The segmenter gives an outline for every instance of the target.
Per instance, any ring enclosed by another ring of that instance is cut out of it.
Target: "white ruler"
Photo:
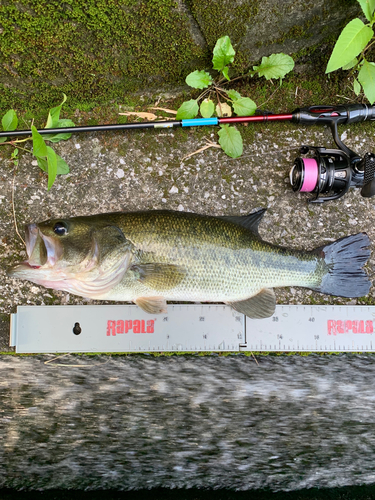
[[[86,305],[82,306],[18,306],[16,314],[11,315],[10,345],[15,347],[17,353],[116,352],[197,352],[201,351],[214,352],[264,351],[283,352],[291,351],[308,352],[375,352],[374,332],[375,306],[277,306],[274,316],[260,320],[252,320],[224,305],[168,305],[168,314],[153,316],[132,305]]]
[[[336,352],[375,352],[374,332],[375,306],[284,306],[278,305],[272,317],[261,320],[252,320],[246,317],[246,350],[255,351],[273,351]]]

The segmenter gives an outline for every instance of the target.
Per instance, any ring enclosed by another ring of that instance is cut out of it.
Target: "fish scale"
[[[158,215],[154,221],[144,214],[136,214],[134,218],[128,217],[125,224],[121,221],[116,221],[126,237],[131,240],[135,247],[144,251],[137,264],[152,262],[171,262],[188,270],[185,279],[176,287],[166,292],[165,299],[170,300],[200,300],[213,301],[240,300],[256,293],[264,287],[293,285],[318,284],[321,275],[317,269],[317,258],[307,253],[282,249],[261,241],[252,233],[244,228],[217,218],[212,219],[191,214],[187,217],[175,217],[174,213],[167,212],[162,216]],[[129,276],[110,292],[107,298],[117,300],[127,296],[129,301],[136,295],[145,296],[155,294],[155,290],[151,290]],[[143,242],[144,234],[154,229],[153,237]],[[136,230],[140,225],[144,227],[140,231]],[[172,217],[174,224],[168,224]]]

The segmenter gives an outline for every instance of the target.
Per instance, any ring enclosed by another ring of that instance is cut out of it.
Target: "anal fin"
[[[158,314],[167,312],[167,303],[164,297],[158,296],[153,297],[139,297],[134,301],[141,309],[150,314]]]
[[[244,314],[249,317],[253,319],[258,319],[270,317],[274,313],[276,305],[276,298],[273,290],[265,288],[256,295],[247,299],[241,301],[233,302],[227,302],[231,307],[237,311]]]

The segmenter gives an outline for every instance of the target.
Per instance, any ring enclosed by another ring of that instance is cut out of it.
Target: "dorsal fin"
[[[263,208],[251,214],[240,216],[225,216],[219,217],[225,220],[229,221],[242,226],[250,230],[257,235],[259,235],[258,228],[259,224],[267,209]]]

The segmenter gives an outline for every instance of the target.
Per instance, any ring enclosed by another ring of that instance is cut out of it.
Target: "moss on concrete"
[[[228,0],[205,0],[204,6],[200,0],[189,0],[188,3],[192,13],[202,29],[208,46],[211,51],[214,47],[217,39],[229,33],[231,38],[232,43],[237,44],[246,33],[247,23],[258,13],[259,0],[252,0],[245,2],[231,3],[228,6]]]
[[[83,2],[50,0],[3,0],[0,5],[0,113],[10,108],[38,110],[41,106],[46,109],[61,101],[62,92],[68,95],[70,106],[89,112],[97,103],[125,102],[131,95],[144,89],[154,90],[182,84],[187,74],[194,69],[210,68],[213,48],[219,36],[229,35],[237,51],[232,70],[232,75],[247,72],[255,48],[281,44],[287,40],[308,39],[312,33],[327,31],[326,36],[333,37],[326,23],[333,0],[317,15],[315,9],[307,19],[283,31],[268,28],[262,35],[262,20],[268,7],[255,0],[247,0],[234,3],[227,0],[182,0],[87,0]],[[298,2],[289,2],[287,6],[272,8],[265,22],[281,19],[286,11],[295,9]],[[339,30],[343,17],[353,16],[353,0],[345,0],[345,14],[340,14]],[[311,50],[305,47],[297,55],[297,59],[311,54]],[[260,25],[255,37],[248,31],[256,28]],[[306,5],[301,9],[307,12],[312,6]]]
[[[22,106],[25,101],[36,108],[41,100],[50,104],[64,92],[75,102],[85,103],[109,101],[140,88],[165,83],[181,82],[188,72],[207,60],[207,50],[192,40],[187,14],[177,9],[174,0],[123,1],[117,0],[88,0],[84,2],[49,0],[22,0],[15,2],[6,0],[0,3],[0,28],[1,34],[0,57],[0,68],[1,108]]]

